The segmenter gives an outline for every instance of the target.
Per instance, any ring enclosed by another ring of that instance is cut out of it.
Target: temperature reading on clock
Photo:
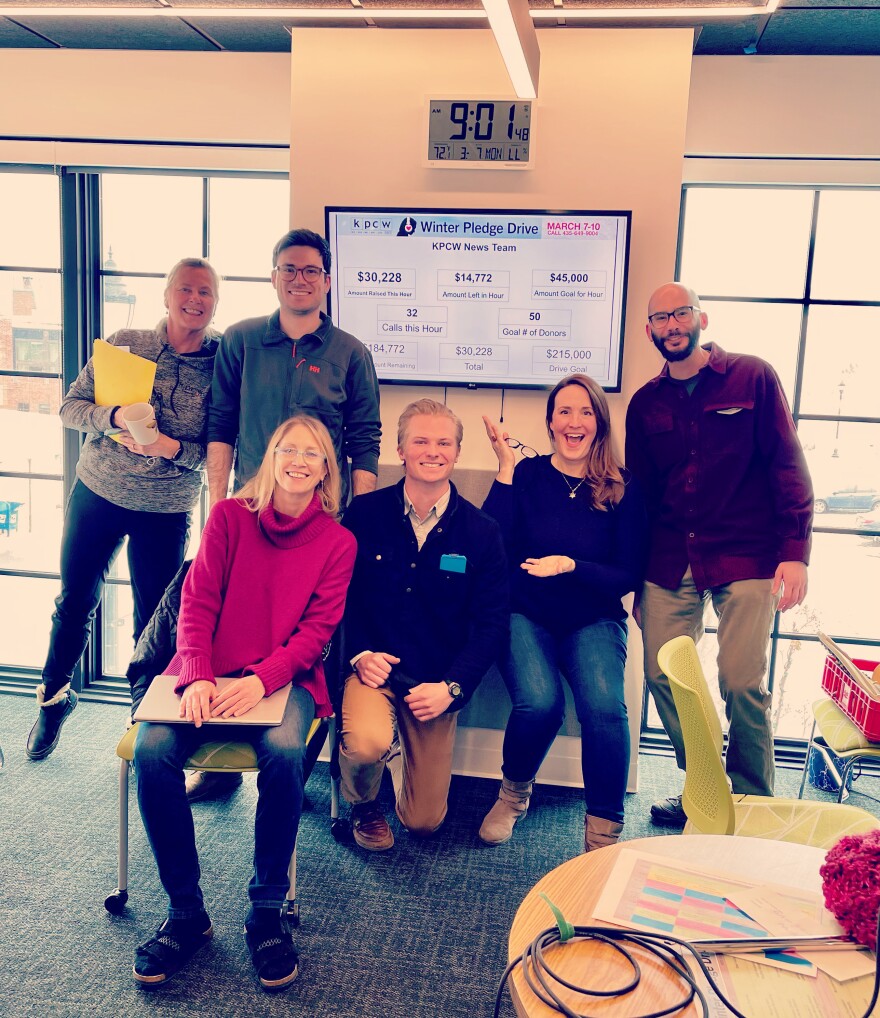
[[[529,163],[531,134],[531,101],[481,99],[430,100],[428,152],[429,162],[438,163],[517,166]]]

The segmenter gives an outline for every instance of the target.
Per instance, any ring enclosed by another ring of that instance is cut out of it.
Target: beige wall
[[[876,98],[880,93],[880,61],[875,57],[698,57],[693,60],[686,148],[693,158],[686,159],[682,177],[688,181],[880,185],[880,119],[875,114]],[[718,153],[728,156],[724,159],[710,158]],[[761,156],[736,159],[729,156]]]
[[[286,145],[289,137],[289,54],[257,54],[51,50],[6,50],[0,56],[0,135],[28,137],[213,141],[239,143],[274,142]],[[100,165],[160,166],[217,169],[233,168],[288,171],[289,161],[287,150],[196,149],[41,142],[0,142],[0,161]]]
[[[535,169],[528,171],[428,169],[422,164],[426,141],[426,103],[429,93],[509,94],[510,85],[494,40],[489,31],[415,30],[367,33],[355,30],[307,29],[293,31],[292,95],[321,86],[321,103],[291,103],[292,221],[322,229],[324,204],[490,208],[633,209],[633,222],[622,394],[610,397],[619,431],[626,397],[658,368],[643,331],[643,310],[650,290],[673,271],[693,36],[688,30],[542,32],[540,96],[534,118]],[[500,391],[449,389],[447,399],[465,421],[462,466],[489,467],[495,462],[481,430],[480,414],[499,415]],[[517,436],[544,449],[543,393],[508,391],[505,395],[505,421]],[[395,459],[392,424],[404,403],[426,389],[395,386],[383,388],[383,462]]]
[[[691,99],[687,130],[687,152],[696,153],[880,156],[880,118],[875,113],[880,87],[880,60],[875,57],[794,57],[731,56],[694,58],[691,85]]]

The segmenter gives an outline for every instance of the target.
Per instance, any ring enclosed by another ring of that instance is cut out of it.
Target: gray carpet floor
[[[0,694],[0,742],[7,761],[0,778],[0,1009],[3,1018],[169,1015],[326,1016],[330,1018],[489,1018],[506,957],[507,934],[517,907],[535,880],[582,849],[583,805],[577,790],[541,786],[527,817],[508,844],[493,849],[480,843],[475,831],[495,795],[495,782],[454,777],[448,819],[438,835],[423,841],[410,838],[393,820],[397,843],[393,852],[373,856],[330,836],[328,767],[318,764],[308,784],[298,850],[298,892],[303,918],[296,937],[301,956],[301,977],[281,996],[264,995],[255,980],[243,939],[256,791],[253,775],[228,800],[194,806],[206,901],[214,921],[215,938],[179,976],[158,991],[144,992],[129,975],[134,946],[149,937],[164,917],[164,899],[132,795],[130,899],[123,916],[107,914],[102,902],[116,883],[117,763],[113,750],[127,717],[124,708],[83,702],[69,721],[58,749],[45,762],[29,763],[22,748],[36,712],[32,698]],[[679,790],[679,779],[670,758],[642,756],[639,794],[627,796],[627,838],[669,833],[646,822],[650,802]],[[798,772],[779,771],[778,795],[797,795]],[[878,803],[859,793],[849,801],[878,813]],[[855,787],[877,795],[877,779],[865,777]],[[515,1012],[507,999],[502,1013],[508,1018]],[[390,785],[382,796],[391,814]]]

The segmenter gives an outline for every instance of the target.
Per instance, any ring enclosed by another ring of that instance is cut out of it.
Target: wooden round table
[[[816,891],[822,889],[818,870],[827,854],[821,849],[797,844],[734,836],[674,835],[632,840],[576,857],[548,873],[529,892],[516,913],[509,938],[508,961],[520,956],[527,945],[543,930],[555,926],[555,919],[539,893],[544,892],[572,925],[592,925],[594,908],[619,853],[627,848],[680,861],[691,861],[695,866],[728,872],[731,876],[751,878],[760,873],[761,881]],[[641,981],[637,989],[623,998],[584,997],[557,985],[553,989],[574,1011],[617,1018],[648,1013],[670,1005],[683,996],[680,981],[652,956],[640,953]],[[606,946],[588,941],[548,949],[548,957],[554,970],[573,983],[598,988],[611,988],[629,981],[632,973],[626,961]],[[517,1015],[521,1018],[550,1018],[559,1014],[534,995],[517,965],[508,984]],[[681,1015],[696,1018],[698,1010],[693,1002]]]

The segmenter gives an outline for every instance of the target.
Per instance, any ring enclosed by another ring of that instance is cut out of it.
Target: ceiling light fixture
[[[26,20],[41,17],[64,18],[138,18],[167,17],[199,20],[208,19],[247,19],[291,21],[334,21],[363,20],[368,17],[378,22],[387,20],[396,22],[425,20],[446,21],[487,20],[487,12],[480,9],[430,8],[412,9],[373,8],[275,7],[187,7],[183,6],[150,8],[105,6],[61,6],[48,3],[40,5],[0,5],[0,16]],[[721,5],[709,7],[629,7],[579,8],[554,7],[530,10],[529,15],[534,22],[555,21],[562,15],[569,22],[592,21],[657,21],[674,20],[700,21],[768,15],[776,11],[780,0],[767,0],[749,6]]]
[[[675,7],[599,7],[575,9],[565,7],[531,10],[531,17],[535,22],[554,21],[561,15],[568,21],[614,21],[623,20],[644,21],[683,20],[691,22],[770,15],[776,11],[780,0],[767,0],[747,6],[738,6],[722,3],[712,7],[687,6]]]
[[[517,98],[537,99],[540,53],[534,23],[530,16],[528,0],[481,0]]]

